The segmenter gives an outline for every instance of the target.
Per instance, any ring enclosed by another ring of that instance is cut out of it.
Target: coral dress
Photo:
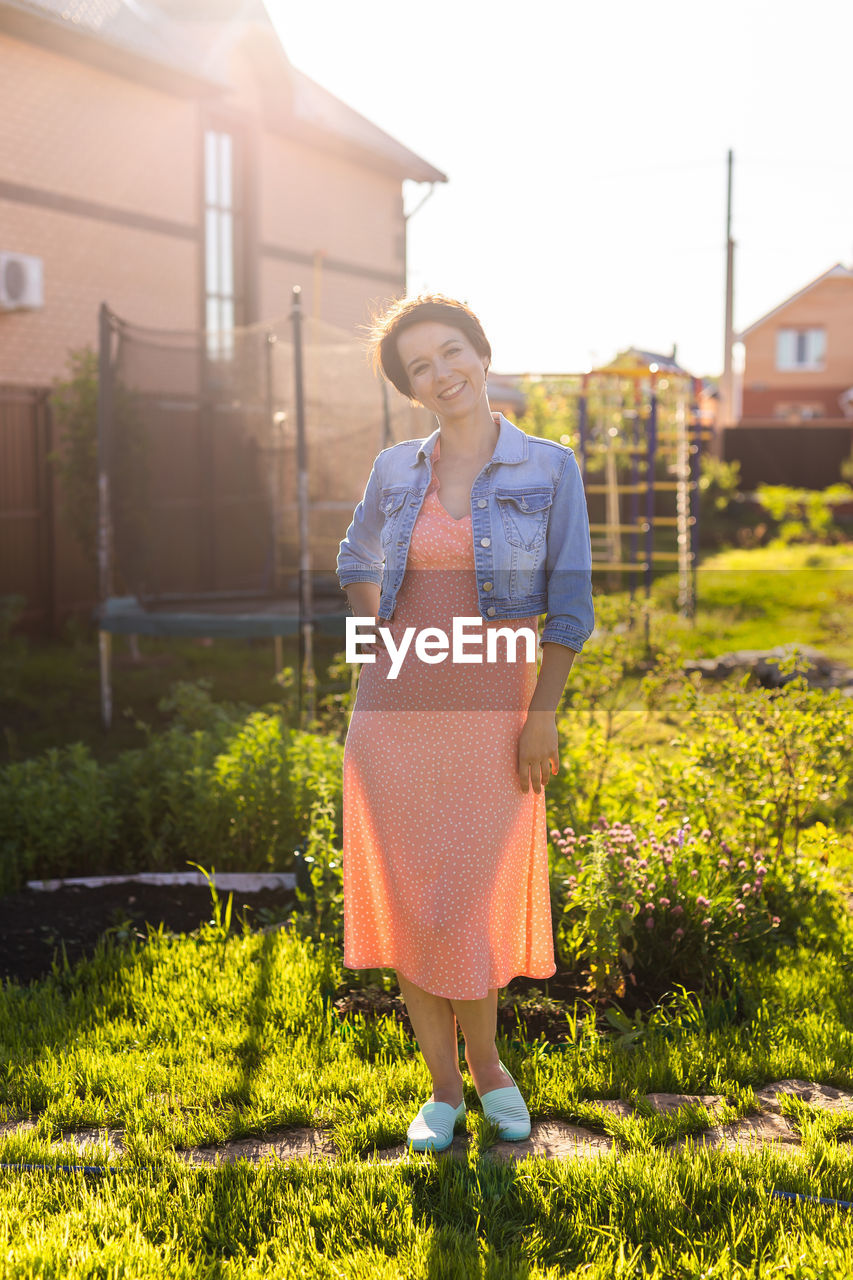
[[[355,969],[392,967],[425,991],[453,999],[480,999],[518,975],[545,978],[555,974],[549,889],[545,792],[522,791],[517,768],[517,744],[536,681],[533,638],[537,638],[537,617],[484,623],[479,616],[470,514],[456,521],[439,502],[439,480],[434,474],[412,533],[407,565],[390,628],[398,648],[405,628],[440,627],[451,639],[454,616],[475,619],[465,653],[487,655],[485,633],[488,627],[532,630],[530,649],[518,642],[516,662],[507,661],[508,645],[496,636],[497,661],[428,663],[417,658],[412,640],[396,679],[387,679],[392,660],[380,641],[374,664],[363,664],[345,745],[343,771],[344,966]]]

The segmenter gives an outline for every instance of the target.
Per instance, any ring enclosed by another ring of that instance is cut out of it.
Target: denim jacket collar
[[[493,415],[499,420],[499,435],[492,458],[492,462],[513,463],[523,462],[527,459],[529,447],[527,434],[500,414]],[[423,440],[410,466],[417,466],[423,458],[430,459],[440,435],[440,428],[436,428],[430,436]]]

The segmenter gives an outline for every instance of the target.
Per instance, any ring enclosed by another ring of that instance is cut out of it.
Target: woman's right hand
[[[373,640],[363,639],[359,645],[359,650],[362,655],[373,656],[376,660],[382,653],[387,651],[384,641],[379,631],[379,627],[386,627],[390,624],[385,618],[378,617],[373,619],[372,629],[373,633]],[[370,632],[366,624],[360,629],[365,636]]]

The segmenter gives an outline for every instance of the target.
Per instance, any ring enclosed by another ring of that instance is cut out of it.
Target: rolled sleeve
[[[569,450],[555,493],[548,530],[546,563],[547,611],[540,642],[557,642],[579,653],[594,630],[594,610],[592,597],[590,532],[586,500],[579,468],[574,453]]]
[[[340,545],[336,566],[336,572],[342,589],[355,582],[369,581],[381,587],[385,557],[381,546],[380,533],[384,518],[379,505],[381,487],[378,472],[380,454],[373,464],[362,498],[355,509],[352,521]]]

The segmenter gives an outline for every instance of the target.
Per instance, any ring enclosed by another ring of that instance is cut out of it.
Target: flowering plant
[[[591,833],[578,836],[571,827],[551,830],[555,942],[558,959],[566,968],[588,970],[590,989],[600,996],[626,994],[626,983],[657,994],[677,982],[700,992],[717,988],[731,977],[734,960],[757,954],[783,923],[770,905],[779,900],[771,882],[776,873],[758,851],[736,851],[705,829],[694,833],[688,818],[667,827],[667,801],[661,800],[655,821],[647,831],[601,818]]]

